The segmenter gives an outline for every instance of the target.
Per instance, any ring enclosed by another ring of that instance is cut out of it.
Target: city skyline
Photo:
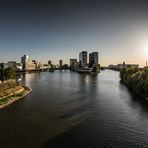
[[[64,1],[55,0],[57,1],[49,0],[50,1],[42,0],[33,1],[35,0],[17,1],[18,0],[11,1],[7,0],[0,3],[0,15],[1,19],[0,32],[0,62],[15,61],[19,62],[22,55],[27,54],[34,59],[45,63],[49,60],[53,61],[53,63],[58,64],[60,59],[62,59],[64,63],[69,63],[70,58],[78,58],[78,53],[83,50],[87,50],[89,54],[93,51],[99,52],[100,57],[99,62],[102,66],[106,66],[110,64],[116,64],[124,62],[138,64],[142,67],[145,66],[148,55],[147,51],[148,49],[148,21],[147,17],[148,11],[148,2],[145,0],[132,0],[126,1],[118,0],[120,1],[112,0],[88,0],[84,1],[82,0],[78,1],[70,0],[71,1],[63,0]]]

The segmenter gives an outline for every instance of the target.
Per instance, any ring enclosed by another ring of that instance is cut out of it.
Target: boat
[[[92,69],[90,68],[84,68],[86,69],[82,68],[84,69],[76,69],[76,72],[81,73],[89,73],[89,75],[92,71]]]

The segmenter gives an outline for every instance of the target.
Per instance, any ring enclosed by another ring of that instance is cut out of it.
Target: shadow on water
[[[61,104],[66,107],[68,105],[72,106],[73,107],[58,117],[58,120],[65,120],[65,122],[69,122],[70,126],[69,129],[67,126],[64,131],[59,131],[61,132],[57,133],[55,137],[52,137],[48,140],[43,143],[43,147],[47,148],[51,147],[56,148],[56,147],[63,148],[73,148],[84,147],[84,144],[79,140],[76,138],[79,138],[77,135],[75,140],[74,136],[75,136],[71,131],[73,132],[78,126],[85,122],[87,123],[87,121],[93,109],[93,106],[95,102],[95,97],[96,93],[95,93],[98,88],[97,83],[97,78],[96,76],[86,75],[78,75],[78,92],[77,90],[69,94],[73,96],[73,99],[68,100],[62,103]],[[86,144],[85,147],[87,147]],[[70,123],[69,121],[70,119]]]
[[[82,101],[87,99],[85,97],[87,96],[82,95],[84,96],[78,98],[74,100],[72,100],[62,103],[64,105],[72,104],[73,103],[82,102]]]
[[[77,137],[72,133],[74,132],[76,127],[74,127],[65,132],[61,134],[60,134],[56,137],[50,140],[44,141],[46,142],[42,144],[42,148],[83,148],[84,145],[79,141],[79,137]],[[86,144],[85,147],[86,148],[87,148]]]
[[[76,135],[72,134],[75,130],[76,127],[74,127],[70,129],[65,132],[60,134],[54,138],[46,141],[43,143],[42,143],[41,147],[44,148],[81,148],[84,146],[82,145],[77,141],[80,141],[76,138],[79,138],[74,136]]]
[[[98,84],[97,77],[98,76],[84,75],[79,75],[79,91],[77,91],[71,92],[71,95],[74,95],[76,99],[73,99],[60,104],[67,106],[65,105],[77,104],[77,107],[73,108],[67,112],[63,113],[63,115],[59,116],[58,119],[68,121],[70,118],[73,123],[74,119],[79,122],[75,122],[75,124],[72,124],[72,126],[66,130],[62,132],[60,132],[54,137],[44,142],[42,146],[44,148],[83,148],[84,146],[85,145],[85,148],[89,147],[89,148],[94,144],[89,144],[87,142],[87,137],[81,137],[80,134],[74,132],[78,129],[79,132],[83,127],[83,123],[87,123],[90,114],[93,109],[93,106],[95,103],[96,90],[98,89],[97,82]],[[81,141],[82,139],[86,139],[86,142],[87,144],[85,144]],[[80,97],[76,98],[77,96],[81,95]],[[86,135],[89,136],[88,132]],[[95,142],[94,146],[96,144]],[[84,128],[83,131],[84,133]]]
[[[75,108],[75,109],[70,110],[70,111],[65,113],[61,116],[58,118],[72,118],[72,117],[83,113],[88,112],[91,107],[90,101],[86,103],[81,105],[80,106]]]
[[[141,110],[147,113],[148,113],[148,101],[144,98],[138,95],[132,90],[129,88],[124,84],[120,81],[120,90],[122,90],[124,92],[126,89],[128,91],[131,97],[130,98],[128,101],[128,102],[131,107],[135,107],[135,102],[137,106],[140,106]]]
[[[79,106],[74,109],[72,109],[62,115],[58,117],[58,121],[60,122],[60,121],[64,120],[65,123],[70,125],[65,125],[67,126],[63,128],[59,128],[58,132],[53,134],[53,136],[43,143],[42,142],[41,147],[46,148],[79,148],[79,146],[77,142],[78,139],[75,139],[73,133],[70,133],[74,131],[75,131],[75,127],[80,126],[78,125],[86,121],[87,121],[89,115],[91,110],[91,107],[90,102],[88,102],[84,104]],[[80,142],[79,144],[82,142],[78,141]],[[82,146],[84,146],[83,143]],[[78,138],[77,136],[76,138]],[[61,123],[62,125],[62,122]]]

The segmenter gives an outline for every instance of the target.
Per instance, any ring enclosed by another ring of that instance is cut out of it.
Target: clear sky
[[[20,62],[20,57],[24,54],[28,54],[32,59],[36,59],[39,61],[47,63],[48,60],[52,60],[55,64],[58,63],[59,59],[63,59],[65,63],[69,63],[69,58],[78,58],[79,51],[86,50],[89,52],[98,51],[100,54],[100,64],[103,65],[122,63],[124,61],[127,63],[136,63],[143,67],[147,58],[148,60],[148,52],[144,51],[148,48],[148,0],[74,0],[5,0],[1,0],[0,3],[0,62],[5,62],[11,60],[15,60]]]

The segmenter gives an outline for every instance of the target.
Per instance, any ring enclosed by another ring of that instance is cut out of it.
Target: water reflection
[[[40,74],[38,73],[31,73],[29,74],[24,74],[21,76],[22,82],[21,83],[27,86],[31,86],[32,82],[39,77],[36,76]]]

